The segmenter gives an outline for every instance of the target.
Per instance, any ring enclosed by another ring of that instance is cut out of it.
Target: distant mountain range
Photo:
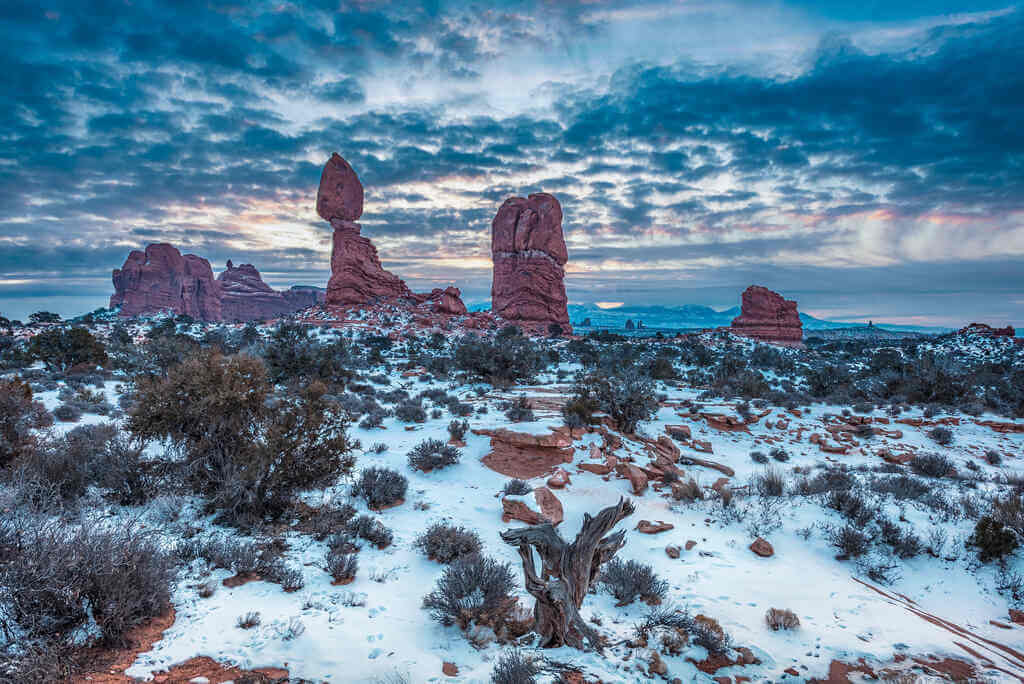
[[[627,319],[633,321],[634,325],[640,320],[646,329],[677,330],[712,328],[728,326],[740,312],[739,306],[719,311],[707,306],[689,304],[678,306],[624,306],[606,309],[591,305],[569,305],[568,310],[572,325],[577,328],[589,317],[591,327],[601,329],[625,329]],[[850,328],[868,328],[867,324],[856,322],[826,321],[801,312],[800,316],[805,331]],[[938,334],[951,331],[951,328],[905,325],[875,324],[874,327],[886,330],[895,330]]]

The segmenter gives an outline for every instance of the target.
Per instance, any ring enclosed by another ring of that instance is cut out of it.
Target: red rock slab
[[[506,497],[502,498],[502,506],[503,510],[502,519],[506,523],[512,520],[518,520],[529,525],[535,525],[547,522],[557,526],[564,519],[564,511],[561,503],[553,493],[545,487],[538,487],[533,492],[535,500],[541,512],[534,511],[522,500],[518,498]]]
[[[713,453],[712,445],[710,441],[701,440],[697,439],[693,439],[691,445],[693,449],[705,453]]]
[[[561,489],[571,483],[570,474],[562,468],[557,468],[555,472],[547,481],[547,485],[552,488]]]
[[[985,426],[1001,434],[1024,433],[1024,423],[999,422],[987,420],[988,421],[978,421],[978,424]]]
[[[744,421],[734,416],[723,414],[702,413],[700,415],[707,423],[711,427],[721,431],[730,432],[749,432],[749,429]]]
[[[677,424],[667,425],[666,424],[665,429],[666,434],[671,437],[682,440],[687,440],[692,438],[692,433],[689,425]]]
[[[688,540],[685,544],[685,550],[689,551],[691,550],[696,546],[697,542],[694,540]]]
[[[610,464],[581,463],[576,465],[578,469],[590,472],[602,476],[606,475],[612,472],[613,468]]]
[[[760,557],[770,557],[774,555],[774,551],[772,545],[761,537],[757,537],[749,547],[750,550]]]
[[[442,673],[450,677],[454,677],[458,675],[459,670],[455,663],[445,661],[442,665]]]
[[[544,475],[563,463],[569,463],[573,461],[572,441],[567,429],[559,429],[547,435],[538,435],[514,432],[505,428],[495,430],[473,430],[474,434],[491,436],[491,450],[482,460],[483,464],[495,471],[507,476],[522,479],[529,479]]]
[[[680,557],[680,550],[679,546],[675,545],[670,545],[665,548],[666,555],[670,558],[677,559]]]
[[[641,520],[635,529],[640,532],[646,534],[656,534],[673,529],[674,529],[674,525],[659,520],[655,523],[645,520]]]
[[[557,525],[564,520],[564,511],[561,503],[554,493],[545,487],[539,487],[534,490],[534,496],[537,503],[543,516],[554,525]]]
[[[700,459],[689,455],[681,457],[680,463],[686,465],[695,465],[710,468],[718,471],[729,477],[733,477],[735,475],[735,471],[731,468],[723,464],[708,460]]]
[[[618,475],[629,480],[632,488],[633,494],[638,496],[643,494],[646,490],[648,485],[648,479],[646,474],[639,467],[626,463],[619,463],[615,469]]]

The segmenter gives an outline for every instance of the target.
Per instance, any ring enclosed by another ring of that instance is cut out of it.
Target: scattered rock
[[[674,525],[662,521],[658,521],[655,523],[645,520],[641,520],[635,529],[640,532],[646,534],[655,534],[670,530],[674,528]]]
[[[453,677],[458,676],[459,670],[455,663],[447,661],[444,661],[442,667],[442,671],[446,676]]]
[[[617,474],[629,480],[631,485],[633,494],[638,496],[643,494],[646,490],[648,485],[648,477],[639,467],[626,463],[620,463],[615,467]]]
[[[685,544],[685,550],[688,551],[692,550],[696,545],[698,543],[694,540],[688,540]]]
[[[761,557],[771,557],[774,553],[772,545],[762,538],[758,537],[749,547],[755,554]]]
[[[571,483],[570,475],[564,468],[557,468],[555,472],[547,481],[547,485],[552,488],[561,489]]]
[[[681,551],[679,546],[675,545],[668,545],[665,549],[666,555],[670,558],[675,559],[679,559]]]

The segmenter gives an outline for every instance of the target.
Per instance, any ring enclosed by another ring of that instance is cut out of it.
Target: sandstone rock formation
[[[279,293],[263,282],[257,269],[248,263],[236,267],[228,260],[227,269],[215,279],[208,260],[194,255],[183,255],[170,244],[152,244],[144,251],[131,251],[122,268],[113,270],[114,295],[110,298],[110,307],[120,307],[120,315],[126,317],[164,312],[188,315],[199,320],[234,322],[275,318],[323,302],[323,290],[299,286]]]
[[[363,187],[352,167],[335,152],[324,167],[317,195],[317,213],[331,224],[334,230],[332,242],[331,273],[325,299],[326,304],[342,306],[360,305],[383,300],[405,300],[414,305],[432,303],[434,312],[451,315],[461,315],[467,312],[458,288],[435,289],[430,293],[414,294],[401,278],[383,269],[376,249],[369,239],[361,235],[361,225],[355,221],[362,216],[363,202]]]
[[[264,283],[257,269],[252,264],[242,264],[236,267],[229,260],[224,271],[217,278],[221,290],[222,318],[227,321],[245,321],[270,319],[289,313],[295,310],[282,293],[276,291]]]
[[[546,330],[552,324],[557,324],[565,331],[571,331],[567,309],[567,299],[564,284],[564,267],[568,257],[562,229],[562,210],[557,199],[548,193],[535,193],[526,198],[513,197],[506,200],[499,209],[492,223],[492,257],[493,261],[492,312],[509,321],[519,323],[528,328]]]
[[[114,269],[112,278],[115,291],[110,300],[110,308],[120,308],[120,316],[130,316],[164,311],[187,315],[200,320],[220,320],[222,315],[220,287],[207,260],[194,255],[183,255],[170,244],[151,244],[143,252],[136,250],[131,252],[121,269]]]
[[[762,341],[785,346],[798,346],[802,344],[802,325],[795,301],[784,299],[781,295],[762,286],[752,285],[745,290],[742,295],[741,314],[732,321],[730,329],[736,334]]]
[[[290,310],[296,311],[325,303],[326,294],[326,290],[322,288],[310,286],[293,286],[288,289],[281,291],[282,295],[289,304]]]
[[[987,324],[975,322],[957,331],[957,335],[974,335],[984,337],[1006,337],[1011,338],[1015,337],[1015,330],[1011,325],[1004,328],[995,328]]]

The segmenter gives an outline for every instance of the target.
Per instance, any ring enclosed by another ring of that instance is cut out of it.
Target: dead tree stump
[[[605,508],[594,517],[586,514],[580,531],[572,543],[567,543],[550,524],[507,530],[501,533],[503,541],[518,548],[523,564],[526,590],[536,599],[534,629],[541,637],[541,646],[547,649],[566,645],[583,650],[585,639],[592,648],[601,649],[601,642],[598,633],[585,623],[579,613],[582,602],[604,563],[610,560],[625,544],[625,531],[608,534],[611,529],[635,510],[631,501],[621,498],[617,505]],[[535,549],[541,560],[541,575],[537,573],[533,553]]]

